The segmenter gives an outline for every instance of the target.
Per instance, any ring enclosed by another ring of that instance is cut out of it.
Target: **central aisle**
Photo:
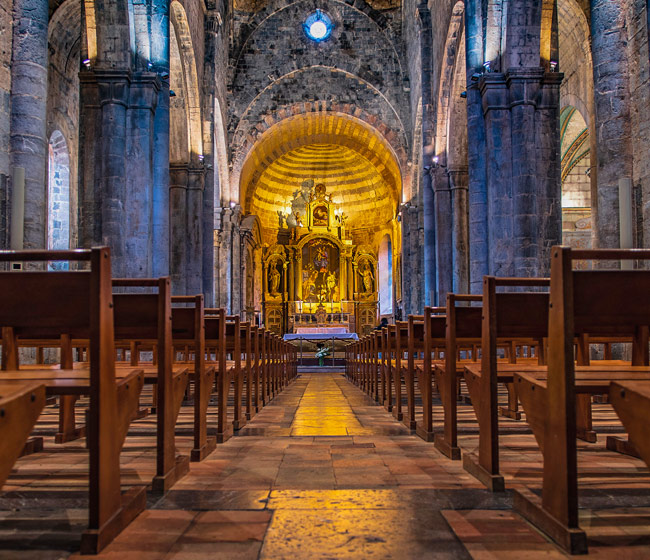
[[[479,535],[479,551],[503,546],[493,538],[518,533],[517,552],[536,550],[554,555],[556,551],[510,512],[510,494],[495,495],[487,492],[456,463],[444,459],[433,447],[414,436],[384,409],[339,374],[303,374],[267,406],[236,436],[221,446],[202,463],[191,465],[191,472],[164,497],[153,503],[99,558],[151,560],[173,559],[328,559],[333,558],[376,559],[472,558],[468,551]],[[456,534],[469,536],[470,542],[463,544]]]

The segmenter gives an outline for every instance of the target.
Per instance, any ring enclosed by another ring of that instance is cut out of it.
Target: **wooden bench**
[[[185,354],[190,353],[194,356],[192,361],[187,361],[189,355],[182,356],[186,360],[184,364],[188,367],[193,383],[193,447],[190,454],[191,462],[201,461],[211,453],[216,447],[216,437],[208,434],[207,414],[210,400],[215,382],[216,374],[215,366],[207,363],[206,354],[205,312],[203,294],[185,296],[172,296],[172,307],[171,311],[172,327],[172,341],[174,346],[175,354],[180,351]]]
[[[608,393],[611,381],[623,382],[650,379],[648,363],[648,326],[650,322],[650,270],[617,271],[609,270],[573,270],[573,260],[650,259],[650,250],[619,250],[577,251],[562,247],[553,247],[551,251],[551,286],[550,290],[547,373],[515,373],[517,389],[529,423],[544,456],[544,474],[541,500],[527,488],[515,492],[515,509],[571,553],[587,552],[587,540],[578,523],[578,499],[576,421],[576,394]],[[576,333],[587,332],[594,336],[612,337],[616,336],[629,337],[633,340],[632,365],[576,366],[574,360],[574,342]]]
[[[611,403],[629,435],[629,439],[637,453],[650,469],[650,437],[648,437],[648,428],[650,424],[650,381],[615,381],[610,384],[608,395]]]
[[[131,420],[135,414],[144,379],[143,370],[122,371],[120,378],[116,377],[110,251],[107,247],[89,250],[50,252],[46,251],[0,252],[0,262],[43,262],[60,260],[90,262],[90,271],[54,272],[31,271],[21,272],[0,272],[0,324],[3,328],[2,369],[0,380],[21,383],[32,381],[45,385],[47,395],[88,395],[90,399],[87,432],[89,455],[89,507],[88,528],[82,535],[81,552],[85,554],[97,553],[115,538],[145,507],[145,486],[133,487],[122,496],[120,484],[120,454]],[[90,339],[90,360],[88,369],[62,370],[19,370],[18,342],[20,338],[40,338],[64,337]]]
[[[411,321],[409,333],[409,368],[414,371],[422,402],[423,414],[422,422],[416,424],[416,434],[426,441],[434,441],[433,410],[433,392],[434,368],[440,357],[439,352],[440,348],[444,348],[446,344],[446,316],[441,314],[441,308],[425,307],[423,322]],[[422,362],[415,359],[414,355],[422,353]]]
[[[528,339],[530,345],[536,341],[541,349],[548,330],[548,306],[549,296],[547,292],[497,292],[498,287],[517,289],[548,287],[551,282],[547,279],[498,278],[486,276],[483,281],[482,353],[480,363],[465,366],[465,380],[479,425],[479,438],[478,455],[465,453],[463,457],[463,467],[492,491],[504,491],[504,480],[499,471],[498,413],[497,384],[504,383],[510,386],[509,397],[509,410],[505,415],[516,418],[517,392],[512,388],[515,371],[521,371],[521,362],[516,367],[517,359],[515,348],[510,351],[507,365],[499,361],[497,353],[499,341]],[[543,365],[543,353],[538,353],[538,365]]]
[[[138,293],[113,293],[115,339],[123,344],[131,346],[130,366],[121,366],[118,370],[128,367],[142,367],[144,371],[144,379],[145,383],[154,385],[156,401],[157,445],[156,473],[152,482],[152,491],[159,493],[164,493],[189,472],[189,457],[176,454],[175,437],[175,426],[189,379],[188,366],[173,364],[171,288],[170,279],[166,277],[158,279],[113,279],[113,289],[137,289]],[[141,364],[138,346],[155,347],[155,365]],[[143,293],[142,289],[156,290],[155,292]]]
[[[227,364],[226,339],[226,314],[224,309],[206,309],[206,315],[204,321],[206,346],[208,350],[208,362],[216,367],[217,419],[216,441],[221,444],[232,436],[232,424],[228,424],[228,400],[233,379],[234,367]],[[212,350],[214,350],[214,360],[212,360]]]
[[[480,344],[481,330],[482,307],[464,305],[482,301],[482,296],[478,295],[448,294],[447,299],[445,339],[445,359],[436,363],[434,369],[436,382],[443,406],[444,422],[444,430],[434,436],[434,444],[436,448],[449,458],[455,460],[460,459],[460,449],[457,443],[457,408],[458,382],[464,371],[464,363],[459,358],[459,351],[461,347],[468,347],[474,349]],[[473,352],[472,361],[476,361],[476,354]]]
[[[0,382],[0,490],[4,484],[15,462],[22,452],[28,438],[45,405],[46,395],[45,384],[33,381],[21,383]]]

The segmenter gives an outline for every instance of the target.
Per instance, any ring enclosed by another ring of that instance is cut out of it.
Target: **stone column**
[[[489,245],[489,274],[500,276],[514,276],[513,226],[512,221],[513,214],[512,197],[512,149],[510,125],[510,111],[506,78],[502,73],[485,74],[480,81],[485,123],[486,151],[484,156],[487,160],[486,187],[489,221],[488,233]]]
[[[409,249],[411,269],[409,274],[410,278],[410,297],[411,313],[419,314],[423,312],[424,303],[423,290],[424,284],[422,280],[423,260],[423,228],[420,227],[420,222],[421,210],[417,207],[411,205],[408,209],[409,235]]]
[[[409,243],[410,239],[409,218],[408,211],[409,203],[405,203],[400,206],[401,224],[402,229],[401,236],[401,252],[402,258],[401,262],[402,302],[402,307],[405,318],[411,313],[410,308],[410,300],[409,295],[411,291],[411,275],[410,254]]]
[[[432,32],[431,15],[426,3],[421,3],[417,9],[420,54],[422,71],[421,78],[422,124],[422,181],[424,216],[424,305],[435,305],[436,290],[435,219],[434,197],[429,165],[432,157],[433,118],[434,114],[432,106]]]
[[[188,244],[186,240],[188,226],[187,221],[187,197],[189,173],[187,164],[170,164],[170,220],[171,242],[170,269],[172,284],[172,290],[174,294],[187,294],[185,267],[187,262],[187,252]]]
[[[153,160],[152,227],[153,249],[153,259],[152,268],[154,278],[169,275],[170,271],[170,196],[169,129],[170,123],[169,82],[166,78],[160,82],[160,89],[158,93],[158,102],[154,118],[153,131],[154,137]]]
[[[153,232],[152,214],[154,174],[153,156],[154,144],[154,121],[160,87],[160,82],[156,73],[139,73],[132,77],[130,91],[129,108],[127,116],[128,127],[127,144],[127,167],[125,197],[124,203],[125,217],[123,226],[128,233],[125,240],[125,274],[130,277],[151,277],[153,273],[153,261],[157,248],[152,246]]]
[[[591,25],[595,107],[595,122],[597,133],[597,192],[592,194],[592,208],[597,248],[619,248],[619,229],[618,180],[625,177],[632,178],[633,162],[633,152],[631,143],[629,75],[628,54],[628,31],[624,3],[607,0],[591,0]]]
[[[46,128],[48,44],[48,3],[44,0],[13,0],[13,37],[11,67],[10,152],[10,164],[12,169],[20,167],[25,169],[25,200],[24,249],[46,248],[47,211],[46,198],[46,172],[48,161],[48,145]],[[7,230],[10,226],[11,203],[7,209]]]
[[[187,212],[187,229],[183,239],[187,245],[185,266],[186,276],[185,286],[187,294],[194,295],[203,293],[203,251],[202,247],[203,235],[203,194],[205,170],[202,165],[193,164],[188,169],[188,180],[186,208]]]
[[[436,241],[435,220],[436,216],[435,201],[433,186],[432,169],[425,166],[422,184],[423,194],[424,218],[424,244],[423,248],[424,258],[424,296],[423,301],[425,306],[432,305],[436,305],[437,282],[436,257]]]
[[[101,135],[98,140],[99,148],[98,155],[101,163],[99,176],[101,219],[101,243],[111,248],[112,273],[114,277],[124,277],[129,275],[131,265],[126,250],[126,240],[129,234],[125,226],[125,211],[127,168],[127,112],[130,90],[131,77],[129,71],[117,70],[98,70],[94,72],[99,92],[99,99],[101,110]]]
[[[240,226],[241,207],[237,206],[232,210],[231,223],[232,271],[231,270],[232,277],[231,314],[239,314],[241,307],[241,290],[240,292],[241,275]]]
[[[437,279],[437,302],[441,304],[446,301],[447,293],[452,291],[452,207],[451,194],[448,175],[442,167],[436,167],[431,170],[435,202],[435,232],[436,250],[435,248]]]
[[[469,293],[469,236],[468,193],[468,169],[464,167],[448,169],[449,183],[451,193],[453,222],[452,235],[453,293]]]

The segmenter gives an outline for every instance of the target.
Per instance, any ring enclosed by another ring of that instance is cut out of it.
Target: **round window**
[[[312,40],[316,42],[321,42],[327,39],[330,35],[334,26],[329,16],[320,10],[317,10],[309,16],[308,16],[303,25],[304,30],[307,36]]]

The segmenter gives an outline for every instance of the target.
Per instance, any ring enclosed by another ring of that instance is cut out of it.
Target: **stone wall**
[[[7,239],[5,235],[7,230],[7,186],[10,169],[9,147],[10,143],[9,138],[10,121],[11,57],[12,33],[12,0],[0,0],[0,248],[6,248]]]

